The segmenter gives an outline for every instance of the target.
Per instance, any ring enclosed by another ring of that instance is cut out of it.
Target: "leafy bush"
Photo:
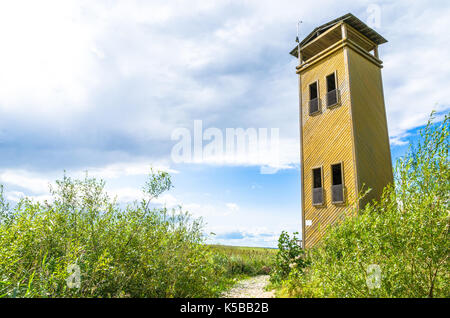
[[[291,238],[287,232],[283,231],[280,236],[278,242],[278,251],[275,257],[274,267],[271,273],[271,283],[277,284],[288,277],[289,273],[294,269],[300,271],[307,265],[304,255],[304,250],[301,248],[300,241],[297,236],[299,232],[295,232]]]
[[[54,201],[41,203],[25,198],[12,208],[8,206],[0,188],[0,297],[204,297],[217,296],[226,283],[222,268],[215,264],[211,252],[204,243],[201,221],[190,217],[180,210],[149,209],[149,201],[172,187],[170,176],[164,172],[152,173],[144,189],[147,198],[121,209],[104,191],[104,182],[87,177],[83,180],[74,180],[66,176],[56,182],[56,187],[51,190]]]
[[[449,147],[449,118],[447,114],[441,124],[433,124],[432,118],[421,132],[421,136],[416,145],[410,147],[408,154],[397,162],[395,177],[395,185],[388,186],[379,202],[368,205],[353,218],[348,218],[340,225],[332,228],[319,246],[309,251],[308,259],[312,264],[303,272],[293,271],[284,283],[283,296],[310,297],[450,297],[449,246],[449,216],[450,172],[448,151]]]

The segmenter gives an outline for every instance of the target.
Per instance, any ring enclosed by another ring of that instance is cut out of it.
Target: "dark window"
[[[317,169],[313,169],[313,188],[320,188],[322,187],[321,172],[321,168],[315,168]]]
[[[323,197],[322,176],[322,170],[321,168],[317,168],[312,170],[313,182],[313,193],[312,201],[313,205],[322,205],[323,203]]]
[[[315,82],[309,85],[310,100],[316,99],[318,97],[317,86],[317,82]]]
[[[326,77],[327,85],[327,92],[328,92],[332,91],[336,89],[336,85],[335,74],[331,74]]]
[[[310,96],[309,105],[309,110],[310,114],[313,114],[319,111],[319,107],[318,90],[318,86],[317,82],[315,82],[309,85],[309,98]]]
[[[336,165],[332,165],[332,183],[333,185],[337,185],[342,184],[342,175],[341,164],[334,164]]]
[[[332,178],[332,184],[331,188],[332,196],[332,202],[335,203],[343,203],[344,201],[344,190],[343,181],[342,168],[342,164],[338,163],[340,164],[335,164],[331,166]]]
[[[326,97],[327,101],[327,107],[335,105],[338,101],[337,96],[338,98],[337,92],[336,81],[336,77],[334,72],[326,77],[327,91]]]

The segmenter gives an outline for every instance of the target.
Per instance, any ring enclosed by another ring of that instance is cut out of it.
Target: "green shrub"
[[[301,248],[300,241],[297,236],[299,232],[295,232],[291,238],[287,232],[283,231],[280,236],[278,242],[278,251],[276,255],[273,269],[271,273],[271,277],[270,279],[273,284],[279,284],[283,280],[287,279],[290,272],[294,270],[301,271],[307,264],[304,255],[304,250]]]
[[[450,297],[449,246],[449,219],[450,171],[448,151],[449,147],[449,117],[447,114],[441,124],[432,124],[432,117],[421,133],[421,137],[415,145],[410,147],[408,154],[397,162],[395,174],[395,185],[388,186],[379,202],[374,202],[360,211],[356,217],[346,219],[342,224],[332,228],[318,247],[308,251],[308,258],[311,264],[304,272],[292,271],[288,279],[284,281],[282,295],[301,297]]]
[[[121,209],[104,191],[104,182],[87,177],[83,180],[76,180],[66,177],[56,182],[56,187],[51,190],[54,201],[41,203],[25,198],[12,208],[7,205],[0,188],[0,297],[204,297],[217,296],[227,283],[223,274],[223,269],[215,264],[210,250],[204,243],[201,221],[190,217],[180,209],[171,211],[164,209],[149,209],[149,201],[172,187],[170,177],[165,171],[151,174],[144,190],[147,198]],[[79,268],[80,280],[76,279]]]

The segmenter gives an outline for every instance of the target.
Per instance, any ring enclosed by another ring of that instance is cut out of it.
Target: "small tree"
[[[304,257],[304,251],[301,246],[301,242],[298,238],[298,232],[293,233],[291,238],[287,232],[283,231],[280,236],[278,242],[278,251],[275,257],[275,262],[273,270],[271,274],[271,283],[279,283],[283,280],[287,278],[289,274],[292,270],[302,270],[306,265]]]

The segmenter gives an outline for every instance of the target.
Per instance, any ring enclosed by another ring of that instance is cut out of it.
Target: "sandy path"
[[[265,291],[264,288],[269,282],[270,275],[262,275],[240,281],[232,288],[226,292],[221,296],[224,298],[274,298],[274,291]]]

